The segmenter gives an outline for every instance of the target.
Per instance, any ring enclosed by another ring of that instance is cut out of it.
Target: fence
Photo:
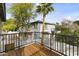
[[[21,32],[23,33],[19,33],[5,34],[1,34],[0,37],[0,52],[5,52],[13,49],[20,48],[23,46],[24,46],[32,42],[37,42],[41,43],[42,35],[43,34],[44,39],[43,40],[43,44],[51,50],[54,50],[64,55],[73,56],[78,56],[79,54],[79,37],[67,35],[56,34],[44,32],[45,33],[39,32]]]
[[[54,34],[56,35],[52,34],[51,41],[51,48],[65,55],[72,56],[78,56],[79,54],[79,37],[68,35]]]
[[[46,33],[47,32],[44,33],[40,32],[42,33],[38,33],[40,34],[36,37],[39,38],[37,37],[43,34],[44,39],[43,40],[43,44],[48,48],[51,50],[54,50],[62,54],[62,55],[69,56],[79,56],[79,37],[72,35],[64,35],[60,34]],[[41,44],[41,39],[39,39],[37,40],[36,38],[36,42],[40,42]]]
[[[33,41],[32,36],[32,32],[21,32],[23,33],[18,33],[6,34],[1,34],[0,37],[0,52],[4,52],[17,48],[19,48],[27,44],[32,42]]]

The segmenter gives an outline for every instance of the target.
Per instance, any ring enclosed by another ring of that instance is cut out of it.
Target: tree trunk
[[[43,35],[45,28],[45,16],[43,16],[43,20],[42,31],[42,36],[41,43],[43,46],[44,37],[44,33]]]

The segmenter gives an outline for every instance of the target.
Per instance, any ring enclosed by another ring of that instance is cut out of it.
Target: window
[[[38,29],[38,24],[34,24],[34,29]]]

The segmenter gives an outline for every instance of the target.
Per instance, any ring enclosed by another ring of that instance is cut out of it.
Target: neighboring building
[[[34,34],[34,39],[41,39],[42,37],[42,33],[39,32],[42,32],[42,28],[43,22],[38,20],[39,21],[32,22],[31,25],[32,26],[31,31],[33,32],[37,32],[35,33]],[[43,32],[49,33],[53,30],[55,29],[55,25],[54,24],[45,22],[45,31]],[[44,35],[44,38],[48,40],[50,36],[51,35],[46,34],[48,35]]]
[[[32,30],[31,28],[32,32],[42,32],[42,28],[43,22],[39,20],[31,23],[32,27]],[[53,29],[54,31],[55,26],[53,25],[55,24],[49,23],[46,22],[45,25],[45,32],[46,32],[50,33]]]
[[[38,39],[42,38],[42,34],[41,31],[42,33],[42,28],[43,22],[39,20],[38,21],[30,22],[29,26],[30,25],[31,25],[30,30],[28,27],[29,30],[24,29],[26,28],[22,28],[23,33],[24,32],[29,31],[27,32],[32,32],[33,34],[32,38],[34,39]],[[55,29],[55,25],[51,23],[45,22],[45,31],[43,32],[47,33],[47,34],[48,35],[45,35],[43,36],[47,39],[51,36],[49,35],[48,34],[51,34],[50,33],[51,31]],[[19,31],[22,31],[20,29],[19,27]]]

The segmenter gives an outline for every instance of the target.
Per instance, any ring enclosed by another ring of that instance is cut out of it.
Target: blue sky
[[[46,22],[54,23],[63,21],[65,18],[68,19],[70,19],[72,21],[79,20],[79,3],[56,3],[52,5],[54,9],[54,12],[49,13],[46,18]],[[7,9],[12,5],[9,3],[6,4]],[[10,18],[11,17],[11,13],[10,15],[7,11],[7,16],[5,17]],[[40,20],[41,20],[41,16],[40,16],[35,19]]]

